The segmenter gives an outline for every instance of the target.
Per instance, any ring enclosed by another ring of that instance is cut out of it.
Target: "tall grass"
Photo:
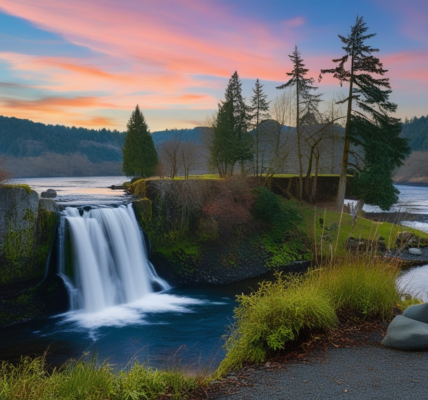
[[[235,323],[225,345],[227,353],[226,357],[221,363],[217,371],[220,376],[240,367],[246,362],[255,363],[262,362],[268,353],[284,348],[285,343],[297,339],[303,330],[327,330],[332,328],[337,324],[337,319],[331,299],[323,293],[321,289],[314,285],[306,285],[306,280],[299,277],[286,276],[278,275],[276,282],[263,282],[260,286],[259,290],[249,295],[238,296],[239,305],[235,310]]]
[[[335,309],[339,316],[345,316],[349,319],[370,319],[379,318],[383,320],[391,318],[394,307],[400,302],[402,295],[397,284],[397,277],[400,271],[396,263],[386,262],[378,257],[373,257],[363,254],[349,254],[344,257],[334,259],[332,262],[308,273],[305,284],[316,286],[321,290],[332,300]]]
[[[335,327],[340,318],[357,322],[366,319],[391,319],[394,308],[399,306],[402,296],[397,284],[399,269],[396,265],[386,263],[375,257],[348,254],[344,257],[335,259],[299,277],[278,275],[276,282],[263,282],[258,291],[251,294],[238,296],[238,306],[235,310],[235,321],[225,345],[227,355],[217,370],[217,374],[221,376],[248,363],[262,363],[270,353],[280,349],[284,349],[288,342],[298,339],[303,334],[329,330]]]
[[[163,396],[173,399],[185,399],[196,388],[202,377],[187,377],[184,370],[158,370],[136,363],[127,371],[116,372],[109,363],[98,364],[95,358],[89,361],[83,359],[69,362],[62,368],[48,372],[44,357],[33,359],[23,358],[17,366],[4,362],[0,365],[0,399],[15,400],[118,400],[156,399]]]

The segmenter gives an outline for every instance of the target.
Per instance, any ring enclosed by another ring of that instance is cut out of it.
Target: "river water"
[[[71,358],[79,358],[85,353],[97,353],[99,360],[107,360],[121,368],[136,358],[153,366],[161,367],[179,361],[194,370],[208,366],[216,367],[224,356],[222,336],[227,332],[228,327],[233,321],[233,310],[236,305],[236,295],[257,288],[260,277],[229,285],[186,288],[173,288],[156,293],[150,293],[138,300],[127,304],[117,304],[96,313],[75,310],[49,318],[13,326],[0,330],[0,359],[16,360],[22,355],[40,355],[48,349],[50,364],[58,365]],[[16,183],[27,183],[39,193],[50,188],[57,190],[59,203],[65,206],[87,205],[100,206],[126,204],[131,199],[122,191],[113,191],[107,187],[125,182],[126,177],[91,177],[87,178],[40,178],[16,180]],[[399,186],[400,200],[394,210],[405,208],[409,212],[421,215],[428,214],[428,188],[422,187]],[[428,291],[428,266],[411,269],[403,274],[402,281],[408,286],[416,282],[415,290],[422,292]],[[428,223],[420,218],[407,223],[428,232]],[[366,206],[365,211],[378,211]]]
[[[54,365],[59,365],[71,358],[79,358],[85,353],[97,353],[99,360],[108,360],[119,367],[123,367],[136,358],[153,366],[161,367],[178,361],[194,370],[208,366],[216,367],[224,356],[222,337],[232,322],[233,310],[236,305],[235,299],[236,295],[257,288],[258,279],[251,279],[238,283],[219,287],[173,288],[156,293],[149,293],[138,300],[125,304],[117,304],[96,312],[86,312],[82,310],[75,310],[56,316],[10,327],[0,330],[0,359],[16,360],[22,355],[40,355],[49,348],[48,362]],[[122,190],[110,190],[110,185],[119,185],[125,181],[125,177],[91,177],[87,178],[50,178],[18,179],[13,183],[26,183],[39,193],[51,188],[58,192],[57,202],[66,207],[79,205],[96,207],[126,204],[130,199]],[[71,207],[68,214],[73,215]]]

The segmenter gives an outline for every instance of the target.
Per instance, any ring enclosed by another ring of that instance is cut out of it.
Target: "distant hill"
[[[202,136],[204,132],[207,128],[201,127],[197,127],[192,129],[170,129],[172,130],[167,129],[163,131],[157,131],[152,133],[152,137],[156,147],[164,142],[173,139],[184,141],[192,141],[196,142],[200,144],[202,143]]]
[[[104,129],[99,130],[71,127],[67,127],[59,125],[46,125],[41,123],[37,123],[24,119],[11,118],[0,116],[0,153],[5,154],[10,157],[38,157],[45,153],[69,154],[78,153],[88,158],[91,162],[116,161],[122,161],[122,153],[121,149],[125,139],[125,134],[117,131],[112,131]]]
[[[419,118],[415,117],[409,120],[406,118],[405,122],[404,122],[401,134],[402,137],[409,138],[409,144],[413,151],[428,151],[428,115],[425,117],[423,116]]]
[[[403,166],[398,169],[394,177],[395,183],[421,185],[428,185],[428,159],[427,155],[428,147],[428,114],[425,118],[424,116],[417,118],[415,117],[409,120],[406,117],[401,134],[402,137],[409,138],[409,144],[413,151]]]

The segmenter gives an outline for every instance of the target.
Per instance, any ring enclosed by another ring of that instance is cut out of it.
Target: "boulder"
[[[409,254],[415,255],[417,256],[422,255],[422,251],[420,249],[416,248],[409,248],[408,251]]]
[[[55,198],[57,197],[57,193],[56,191],[52,189],[48,189],[47,191],[41,193],[41,197],[44,198]]]
[[[382,341],[382,345],[402,350],[413,351],[428,350],[428,324],[411,319],[403,315],[400,315],[395,317],[389,326],[386,335]]]
[[[40,199],[39,202],[39,207],[45,210],[46,211],[57,213],[60,213],[60,208],[56,202],[54,200],[50,199]]]
[[[422,304],[414,305],[409,307],[403,312],[403,316],[423,323],[428,324],[428,303],[424,303]]]

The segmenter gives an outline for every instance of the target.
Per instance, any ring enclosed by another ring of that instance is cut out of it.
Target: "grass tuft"
[[[227,354],[217,370],[217,374],[221,376],[235,369],[239,368],[245,363],[258,363],[264,361],[268,352],[284,349],[285,343],[297,339],[303,330],[329,330],[336,325],[337,319],[331,299],[323,293],[321,289],[313,285],[307,285],[305,279],[300,277],[283,276],[279,273],[276,282],[265,282],[261,283],[259,290],[249,295],[238,295],[239,306],[235,309],[235,324],[231,329],[231,333],[225,345]]]
[[[70,361],[61,368],[48,372],[44,357],[32,359],[23,357],[17,367],[4,361],[0,366],[0,399],[17,400],[129,400],[145,399],[147,400],[160,398],[185,399],[197,386],[202,377],[187,377],[184,370],[177,369],[167,370],[159,370],[136,363],[127,371],[115,372],[112,365],[106,363],[98,364],[95,357],[88,361],[82,359],[75,361]]]
[[[297,340],[303,333],[311,335],[320,331],[327,331],[335,327],[340,318],[357,323],[362,320],[372,320],[377,319],[388,320],[392,318],[394,309],[399,308],[403,309],[412,304],[416,304],[418,300],[410,297],[405,302],[397,283],[397,278],[400,270],[396,265],[382,261],[377,257],[370,257],[366,255],[354,255],[348,254],[329,263],[325,263],[320,267],[300,276],[286,276],[278,275],[276,282],[263,282],[258,291],[251,294],[238,296],[239,305],[235,310],[235,322],[225,343],[226,355],[215,374],[222,376],[249,363],[259,363],[264,361],[269,353],[285,348],[288,343]]]

